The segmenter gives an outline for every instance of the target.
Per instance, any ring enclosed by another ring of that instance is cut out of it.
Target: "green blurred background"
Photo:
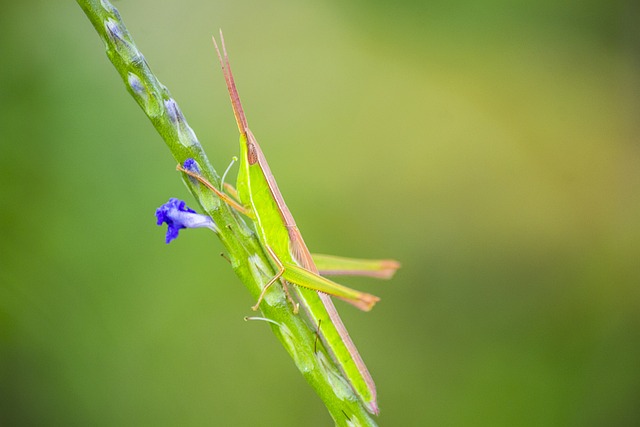
[[[176,98],[219,172],[238,151],[237,131],[209,37],[223,27],[248,117],[312,251],[354,256],[398,258],[404,265],[394,281],[344,280],[383,297],[380,305],[366,315],[340,303],[339,308],[378,385],[382,426],[627,426],[640,424],[640,48],[638,8],[633,1],[395,1],[194,1],[120,1],[115,3],[151,67]],[[0,16],[0,101],[0,425],[146,426],[208,425],[331,426],[327,412],[264,324],[243,322],[253,301],[221,256],[221,243],[208,231],[189,231],[173,244],[164,245],[164,230],[155,225],[154,209],[173,195],[192,201],[178,176],[168,150],[121,83],[91,25],[75,2],[4,2]]]

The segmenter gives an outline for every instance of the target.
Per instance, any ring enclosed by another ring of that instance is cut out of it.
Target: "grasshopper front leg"
[[[232,197],[219,190],[205,178],[196,172],[186,169],[182,165],[178,164],[176,167],[177,170],[182,172],[197,180],[202,184],[213,192],[222,200],[231,207],[237,211],[249,217],[250,218],[254,218],[255,216],[252,210],[242,205]],[[233,190],[233,194],[238,195],[234,188],[230,186]]]

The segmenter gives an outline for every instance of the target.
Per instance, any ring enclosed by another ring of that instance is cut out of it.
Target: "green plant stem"
[[[144,57],[139,51],[124,24],[118,11],[106,0],[77,0],[106,46],[107,55],[122,78],[126,88],[143,110],[165,142],[177,162],[181,164],[188,158],[194,158],[200,166],[202,173],[210,182],[219,183],[220,179],[208,160],[196,136],[167,89],[162,85],[151,71]],[[274,288],[267,295],[261,309],[266,322],[291,356],[299,370],[323,401],[335,422],[338,426],[376,426],[316,336],[315,327],[308,324],[301,315],[294,314],[282,291]],[[229,255],[233,269],[256,300],[265,283],[275,274],[263,248],[241,218],[208,190],[192,179],[184,179],[186,184],[205,212],[213,218],[220,230],[218,234]],[[247,406],[251,405],[251,394],[247,393]]]

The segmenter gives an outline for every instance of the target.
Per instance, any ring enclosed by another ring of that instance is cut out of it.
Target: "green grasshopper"
[[[286,283],[294,284],[298,299],[316,325],[322,325],[321,336],[326,346],[369,411],[378,414],[375,384],[338,314],[329,295],[336,296],[364,311],[369,311],[380,298],[370,294],[351,289],[323,277],[321,273],[329,275],[359,275],[389,279],[400,265],[394,260],[363,260],[321,255],[311,255],[281,194],[261,148],[248,126],[231,70],[221,31],[222,55],[214,37],[213,41],[224,74],[240,136],[241,155],[236,190],[230,185],[223,185],[229,194],[222,192],[197,173],[178,165],[177,169],[200,181],[234,209],[252,219],[259,239],[277,269],[277,274],[265,285],[253,310],[257,310],[271,284],[281,280],[286,292]]]

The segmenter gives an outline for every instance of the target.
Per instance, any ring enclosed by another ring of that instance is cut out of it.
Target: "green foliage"
[[[633,2],[424,2],[301,2],[293,0],[225,2],[190,0],[163,3],[141,0],[116,2],[153,69],[179,103],[219,172],[237,152],[237,133],[209,37],[223,26],[250,119],[289,205],[312,251],[369,257],[397,256],[404,268],[390,284],[354,279],[344,283],[383,298],[372,313],[362,314],[345,305],[338,306],[380,388],[381,426],[580,426],[639,425],[640,299],[638,295],[640,247],[640,155],[637,147],[640,74]],[[264,425],[325,426],[331,422],[320,400],[299,374],[277,340],[264,333],[266,322],[243,322],[255,298],[242,287],[208,231],[188,233],[166,247],[162,230],[154,224],[153,209],[172,195],[186,198],[185,186],[170,171],[176,164],[100,50],[101,42],[76,2],[6,2],[0,15],[4,37],[0,37],[0,203],[0,425],[256,425],[256,411]]]

